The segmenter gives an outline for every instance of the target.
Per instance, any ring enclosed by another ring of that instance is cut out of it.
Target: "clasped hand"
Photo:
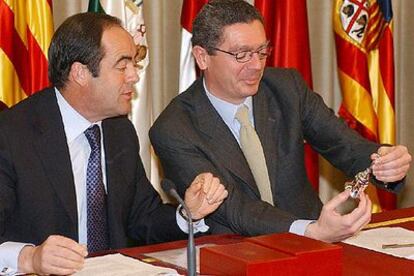
[[[185,193],[185,201],[192,215],[192,219],[197,220],[203,218],[217,209],[225,199],[228,195],[228,193],[224,186],[222,185],[217,177],[215,177],[210,173],[202,173],[197,176],[192,183]]]
[[[385,182],[393,182],[402,180],[406,175],[409,169],[412,158],[408,151],[407,147],[400,145],[395,146],[383,146],[378,149],[378,152],[371,155],[371,159],[373,160],[372,171],[377,180]]]

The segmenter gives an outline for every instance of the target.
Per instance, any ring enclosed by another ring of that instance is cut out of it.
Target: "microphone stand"
[[[194,230],[192,218],[191,213],[186,205],[183,200],[183,202],[181,203],[187,215],[187,219],[189,231],[188,235],[187,252],[187,261],[188,275],[191,276],[196,276],[196,255],[194,239]]]
[[[194,231],[193,224],[192,215],[189,209],[182,198],[180,197],[175,188],[175,184],[170,180],[164,179],[161,184],[163,190],[167,192],[175,198],[181,205],[184,209],[186,213],[185,217],[188,224],[189,234],[188,232],[187,255],[187,264],[188,276],[196,276],[196,253],[194,239]]]

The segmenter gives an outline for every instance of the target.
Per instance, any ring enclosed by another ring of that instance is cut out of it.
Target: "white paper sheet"
[[[174,265],[179,267],[186,268],[187,266],[187,247],[183,248],[162,251],[151,253],[146,253],[145,255],[162,261],[167,263],[174,264]],[[216,244],[204,244],[202,245],[196,246],[196,270],[199,274],[200,272],[200,265],[199,267],[200,261],[200,248],[204,247],[213,246]]]
[[[343,241],[345,243],[379,252],[387,254],[412,260],[414,260],[414,247],[394,248],[383,249],[381,245],[388,244],[405,244],[414,243],[414,232],[400,227],[383,227],[374,229],[362,231],[356,235]]]
[[[103,256],[90,258],[86,259],[84,268],[74,275],[79,276],[91,276],[95,275],[104,276],[111,276],[115,275],[120,276],[153,275],[179,275],[176,270],[169,268],[165,268],[152,265],[143,262],[136,259],[125,256],[121,254],[112,254]]]

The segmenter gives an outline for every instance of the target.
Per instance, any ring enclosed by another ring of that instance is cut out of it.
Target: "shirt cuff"
[[[295,220],[291,225],[289,229],[289,232],[292,233],[299,235],[304,236],[306,230],[308,225],[316,221],[312,220]]]
[[[0,275],[13,275],[18,272],[18,258],[21,251],[25,246],[35,246],[31,244],[20,243],[16,242],[5,242],[1,244],[0,245]]]
[[[181,206],[180,204],[177,208],[176,213],[176,220],[179,227],[183,232],[188,234],[189,230],[188,225],[187,219],[186,221],[179,213],[179,210]],[[205,224],[205,220],[203,219],[200,220],[196,222],[193,222],[194,233],[202,232],[203,233],[208,231],[209,228],[210,227]]]

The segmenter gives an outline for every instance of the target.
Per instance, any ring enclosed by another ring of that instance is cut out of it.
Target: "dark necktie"
[[[107,219],[106,196],[103,181],[101,164],[101,150],[100,129],[98,125],[93,125],[84,132],[85,135],[91,147],[91,151],[87,167],[86,183],[87,199],[87,245],[89,253],[108,249],[108,242]]]
[[[259,191],[261,196],[261,199],[273,205],[274,205],[270,182],[266,163],[262,145],[257,134],[248,117],[248,109],[246,105],[241,105],[236,113],[235,117],[240,123],[240,145],[243,153],[251,170],[257,185]]]

